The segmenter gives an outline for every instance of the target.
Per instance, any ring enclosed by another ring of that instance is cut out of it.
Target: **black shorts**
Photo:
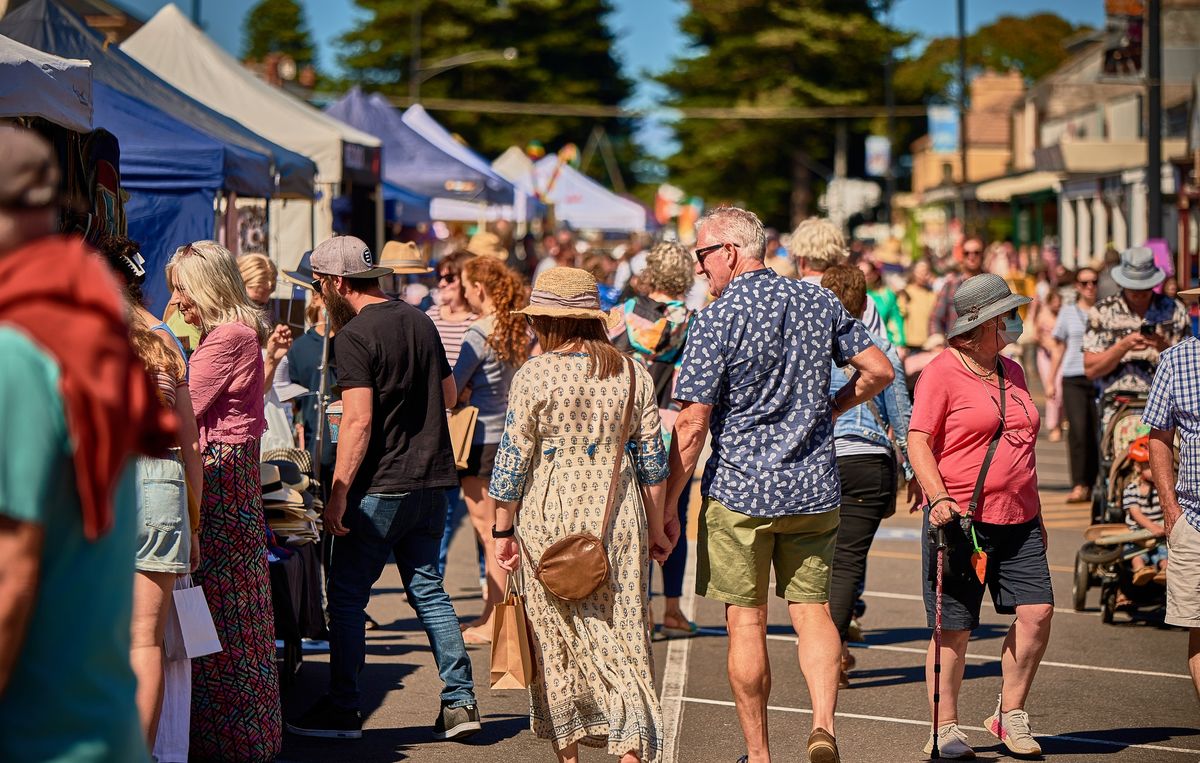
[[[473,444],[470,449],[466,468],[457,472],[459,478],[474,477],[490,479],[498,449],[498,444]]]
[[[943,579],[943,630],[974,630],[978,625],[985,586],[990,591],[997,614],[1014,614],[1018,605],[1053,604],[1054,600],[1047,558],[1039,521],[1035,520],[1016,525],[973,524],[980,546],[987,554],[986,584],[981,584],[971,564],[972,545],[956,521],[946,526],[947,546]],[[929,628],[935,627],[936,545],[929,536],[928,511],[923,522],[922,558],[924,573],[924,600]]]

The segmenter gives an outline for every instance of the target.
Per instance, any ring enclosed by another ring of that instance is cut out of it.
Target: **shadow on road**
[[[1130,728],[1073,731],[1039,738],[1044,754],[1110,755],[1121,752],[1130,745],[1141,744],[1154,744],[1168,742],[1177,736],[1190,736],[1200,733],[1200,729],[1179,727],[1140,727]],[[1088,744],[1087,739],[1103,740],[1105,744]]]

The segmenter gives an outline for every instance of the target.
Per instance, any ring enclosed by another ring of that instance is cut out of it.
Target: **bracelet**
[[[506,530],[498,530],[494,524],[491,533],[493,538],[496,539],[513,537],[515,534],[515,526],[511,526]]]
[[[955,500],[948,495],[942,497],[935,500],[929,504],[929,508],[931,509],[940,504],[946,502]]]

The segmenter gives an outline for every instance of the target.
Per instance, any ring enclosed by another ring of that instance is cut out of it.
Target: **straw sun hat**
[[[399,275],[414,274],[418,275],[430,273],[433,269],[429,265],[420,248],[413,242],[388,241],[383,248],[380,265],[391,268],[394,274]]]
[[[967,332],[990,319],[1006,314],[1015,308],[1032,302],[1030,298],[1013,294],[1005,279],[990,273],[986,273],[969,278],[960,285],[953,300],[957,318],[946,336],[952,338]]]
[[[597,284],[593,275],[581,269],[566,267],[554,267],[539,276],[533,288],[528,306],[514,312],[530,316],[543,316],[602,320],[610,331],[622,322],[622,315],[617,311],[605,312],[601,307]]]

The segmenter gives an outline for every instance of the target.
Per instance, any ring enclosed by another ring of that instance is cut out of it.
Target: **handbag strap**
[[[992,437],[980,470],[965,519],[969,521],[973,519],[975,512],[982,500],[986,475],[996,451],[1002,434],[1005,428],[1006,406],[1006,391],[1002,359],[997,368],[1000,397],[999,407],[1000,411],[1000,421]]]
[[[614,460],[614,467],[607,494],[605,512],[598,536],[602,543],[607,532],[613,513],[623,460],[630,431],[630,427],[636,392],[636,376],[632,359],[625,358],[629,374],[629,389],[620,424],[618,439],[618,448]]]

